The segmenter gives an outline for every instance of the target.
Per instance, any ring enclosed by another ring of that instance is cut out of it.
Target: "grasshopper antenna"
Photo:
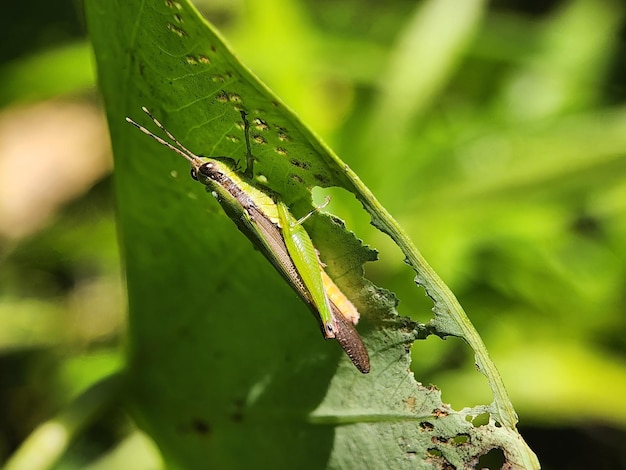
[[[199,157],[184,146],[154,117],[146,107],[142,107],[142,109],[152,120],[176,145],[176,146],[155,134],[143,126],[126,116],[126,121],[138,128],[138,129],[158,142],[172,150],[186,159],[191,163],[197,165],[199,162]]]

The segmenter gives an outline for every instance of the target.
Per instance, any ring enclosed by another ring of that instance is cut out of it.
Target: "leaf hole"
[[[476,468],[485,469],[498,470],[503,468],[506,462],[506,458],[502,449],[500,448],[493,448],[479,458]]]
[[[466,444],[470,442],[470,436],[467,434],[459,434],[453,438],[453,443],[459,445]]]
[[[474,427],[479,427],[487,425],[489,423],[490,417],[489,413],[485,412],[485,413],[480,414],[473,419],[471,421]]]
[[[470,387],[444,387],[441,391],[443,402],[449,404],[454,409],[460,409],[472,404],[490,403],[493,399],[492,393],[487,381],[484,376],[475,372],[474,361],[475,357],[472,350],[463,339],[451,336],[444,338],[432,334],[423,341],[417,342],[412,349],[413,359],[411,368],[422,383],[438,383],[442,375],[458,373],[465,370],[472,381]],[[475,415],[469,418],[467,422],[471,422]]]
[[[440,457],[443,455],[441,451],[435,448],[431,448],[427,450],[428,454],[435,457]]]

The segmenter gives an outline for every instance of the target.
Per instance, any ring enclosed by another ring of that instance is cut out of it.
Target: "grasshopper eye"
[[[196,179],[201,178],[204,180],[208,178],[215,179],[216,172],[215,165],[211,162],[206,162],[201,165],[197,170]]]
[[[191,178],[196,181],[198,181],[198,179],[196,171],[194,168],[191,168],[190,173]]]

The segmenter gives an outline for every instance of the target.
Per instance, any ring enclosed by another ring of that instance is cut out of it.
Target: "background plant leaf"
[[[135,417],[158,444],[168,461],[186,468],[259,468],[259,461],[272,468],[329,467],[409,468],[418,462],[425,467],[477,465],[479,458],[496,447],[512,467],[532,468],[537,461],[514,428],[516,418],[500,380],[477,335],[447,288],[441,283],[397,225],[349,169],[234,57],[218,36],[187,2],[88,0],[87,15],[114,147],[119,228],[125,259],[129,301],[129,392]],[[375,252],[364,246],[333,217],[317,216],[306,226],[336,282],[354,299],[364,318],[359,328],[372,355],[372,374],[361,376],[333,343],[323,342],[306,308],[274,270],[226,218],[216,202],[187,176],[187,163],[123,122],[126,115],[143,122],[139,107],[147,106],[184,144],[197,153],[244,159],[240,109],[246,110],[253,122],[253,152],[258,159],[256,170],[299,216],[310,210],[310,190],[315,186],[340,186],[354,194],[372,216],[373,223],[397,241],[435,304],[436,318],[428,328],[394,314],[395,297],[362,278],[362,264],[375,258]],[[462,336],[474,349],[480,369],[487,375],[494,393],[494,404],[456,411],[443,404],[438,390],[417,384],[408,370],[410,343],[430,332]]]

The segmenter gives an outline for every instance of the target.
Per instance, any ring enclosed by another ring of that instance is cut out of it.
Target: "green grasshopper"
[[[249,139],[249,125],[245,112],[241,112],[244,123],[244,132],[247,150],[246,157],[246,170],[242,173],[237,171],[233,160],[226,157],[200,157],[183,146],[144,106],[142,109],[173,143],[169,142],[127,117],[127,121],[149,136],[188,160],[191,165],[192,178],[202,183],[216,198],[226,213],[238,227],[261,251],[299,295],[318,318],[324,337],[336,339],[358,370],[368,374],[370,367],[368,352],[353,324],[358,320],[358,312],[325,272],[311,239],[301,224],[320,207],[298,220],[293,216],[284,202],[275,193],[253,182],[253,161]]]

